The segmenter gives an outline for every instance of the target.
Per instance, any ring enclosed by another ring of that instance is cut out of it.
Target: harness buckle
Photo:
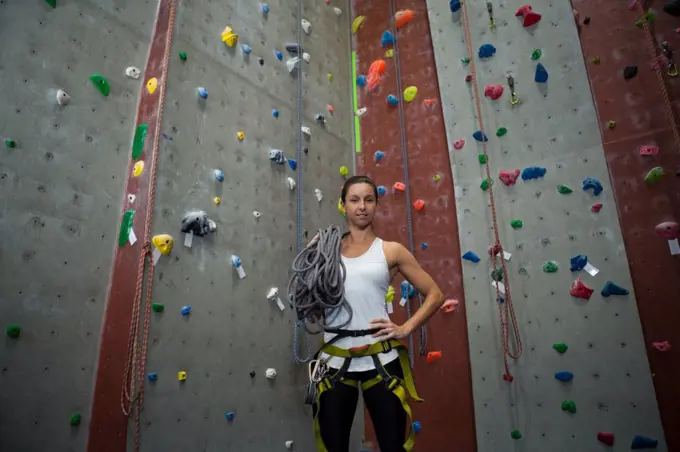
[[[388,341],[384,341],[380,343],[383,349],[383,353],[386,353],[392,350],[393,348],[390,342]]]

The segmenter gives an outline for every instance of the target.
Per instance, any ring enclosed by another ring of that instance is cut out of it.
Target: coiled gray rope
[[[295,310],[298,320],[304,321],[306,331],[311,334],[318,334],[328,327],[340,329],[348,325],[352,318],[353,312],[345,297],[344,285],[345,279],[345,266],[341,258],[342,235],[338,226],[332,225],[325,229],[320,229],[316,237],[296,256],[292,266],[293,273],[288,286],[288,294],[291,307]],[[343,310],[348,314],[346,321],[339,324],[332,323]],[[313,324],[317,326],[310,329]]]

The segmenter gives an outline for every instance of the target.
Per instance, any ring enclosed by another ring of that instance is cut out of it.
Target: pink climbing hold
[[[601,442],[610,446],[614,445],[614,434],[609,432],[599,432],[597,435],[597,439]]]
[[[524,5],[519,8],[515,14],[516,17],[523,17],[523,27],[529,27],[534,25],[539,22],[542,16],[537,13],[532,11],[532,7],[529,5]]]
[[[453,145],[454,149],[459,150],[460,150],[464,147],[465,141],[464,139],[459,139],[454,142],[453,141]]]
[[[673,240],[679,238],[680,234],[680,228],[677,222],[664,222],[659,224],[655,228],[655,232],[660,236],[669,240]]]
[[[602,209],[603,205],[602,203],[596,203],[591,206],[591,211],[597,213]]]
[[[520,174],[520,169],[515,169],[510,171],[504,170],[499,171],[499,178],[506,186],[510,186],[515,184],[517,179]]]
[[[646,146],[641,146],[639,150],[640,155],[647,156],[654,156],[658,155],[660,149],[656,146],[648,145],[644,145]]]
[[[671,347],[670,343],[666,340],[667,341],[659,342],[653,342],[652,346],[657,350],[661,352],[664,352],[670,349]]]
[[[459,300],[457,299],[449,299],[445,301],[445,302],[440,308],[440,310],[444,311],[446,313],[450,313],[456,311],[459,305]]]
[[[485,87],[484,96],[493,99],[491,100],[496,100],[500,98],[502,95],[504,90],[503,86],[499,84],[500,85],[490,85]]]
[[[635,11],[637,7],[637,0],[632,0],[628,6],[628,9],[632,11]]]
[[[497,245],[491,245],[488,247],[488,251],[489,255],[494,256],[500,254],[501,250],[501,248],[499,244],[495,244]]]
[[[473,75],[470,74],[466,75],[465,80],[467,82],[471,82],[472,80],[472,76]]]
[[[574,297],[581,298],[587,300],[589,300],[593,292],[594,291],[579,279],[577,279],[572,285],[570,291],[570,295]]]

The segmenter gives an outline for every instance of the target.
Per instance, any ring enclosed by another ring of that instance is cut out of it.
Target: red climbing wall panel
[[[148,123],[148,132],[141,159],[146,161],[146,170],[138,177],[130,177],[132,163],[128,169],[125,193],[136,193],[134,225],[140,244],[134,248],[128,245],[122,248],[116,247],[107,303],[102,328],[87,450],[91,452],[118,452],[126,450],[128,419],[121,411],[121,394],[132,311],[132,307],[135,294],[139,259],[144,239],[144,227],[149,214],[147,207],[149,192],[154,136],[156,132],[156,121],[161,108],[159,92],[164,89],[162,69],[168,34],[172,32],[171,15],[172,0],[160,0],[158,13],[145,70],[142,77],[145,81],[154,76],[159,79],[159,89],[153,96],[143,87],[140,96],[136,124]],[[124,212],[129,207],[125,201]]]
[[[413,404],[415,420],[421,421],[423,430],[417,435],[416,450],[425,451],[453,450],[463,452],[476,451],[471,376],[455,201],[442,111],[439,103],[430,108],[423,104],[424,99],[439,99],[439,90],[425,0],[396,0],[396,10],[409,9],[415,11],[415,18],[398,33],[402,89],[412,85],[418,88],[416,100],[404,104],[409,180],[412,200],[421,199],[427,204],[421,213],[412,208],[415,255],[422,266],[439,284],[447,298],[455,297],[461,301],[459,311],[449,314],[437,313],[427,326],[429,351],[441,351],[444,358],[431,364],[418,354],[418,332],[414,333],[415,347],[415,380],[420,394],[426,401],[422,404]],[[368,112],[361,120],[361,153],[357,155],[357,174],[368,174],[379,184],[388,187],[388,195],[381,199],[377,223],[379,235],[387,240],[398,241],[408,246],[407,214],[404,193],[392,194],[391,185],[404,179],[399,114],[398,109],[387,106],[386,95],[397,94],[394,59],[386,58],[387,70],[379,88],[370,93],[359,87],[358,107],[367,107]],[[384,58],[385,50],[380,46],[382,32],[390,27],[389,1],[375,1],[369,2],[355,1],[353,15],[366,17],[365,23],[354,37],[353,47],[357,54],[357,74],[366,74],[373,60]],[[406,319],[406,311],[395,303],[395,320],[400,323]],[[386,154],[378,166],[374,161],[374,153],[380,149]],[[367,416],[366,428],[375,445],[371,424]],[[417,308],[417,298],[411,301],[413,310]],[[420,248],[425,241],[429,246],[425,251]],[[432,180],[437,173],[442,178],[438,181]],[[399,295],[398,280],[395,285]]]
[[[680,78],[663,77],[674,112],[670,112],[665,103],[661,83],[650,67],[654,59],[645,30],[634,25],[642,14],[638,10],[632,11],[619,2],[573,0],[572,5],[579,11],[581,22],[588,16],[592,19],[588,25],[581,25],[580,37],[602,131],[604,147],[631,271],[663,425],[669,450],[680,450],[680,411],[676,408],[680,396],[680,328],[680,311],[677,306],[680,292],[680,256],[671,256],[666,240],[656,236],[653,229],[656,224],[666,221],[680,221],[680,145],[674,137],[673,127],[678,125],[677,96],[680,92]],[[650,29],[657,55],[660,42],[667,40],[677,52],[680,47],[680,40],[674,29],[680,25],[680,20],[661,12],[662,3],[654,6],[657,15]],[[643,181],[648,170],[661,165],[668,175],[657,185],[646,185]],[[655,157],[640,157],[639,146],[648,144],[659,146],[660,154]],[[662,354],[650,346],[652,342],[667,340],[675,347]],[[623,80],[623,68],[631,65],[638,65],[638,76],[628,81]],[[608,129],[607,122],[616,120],[616,128]],[[592,62],[593,57],[600,57],[599,65]]]

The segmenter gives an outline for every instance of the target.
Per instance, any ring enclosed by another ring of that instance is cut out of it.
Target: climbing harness
[[[156,185],[156,180],[162,117],[164,107],[165,91],[174,25],[176,6],[176,2],[172,0],[170,4],[168,32],[166,39],[163,58],[158,110],[156,118],[151,165],[151,176],[149,186],[149,194],[147,208],[148,213],[145,225],[144,242],[139,258],[135,297],[133,302],[132,313],[121,396],[121,410],[127,416],[134,415],[134,450],[139,452],[140,438],[140,416],[144,400],[144,380],[151,307],[154,267],[151,249],[151,233]],[[149,257],[146,286],[146,298],[142,295],[144,271],[147,257]],[[142,304],[144,304],[143,326],[140,331]]]
[[[491,2],[487,0],[486,5],[487,11],[489,15],[489,28],[492,29],[495,27],[495,20],[493,16],[493,7]]]
[[[503,350],[503,357],[505,373],[502,378],[510,383],[513,379],[508,364],[508,358],[517,359],[521,356],[523,350],[510,290],[510,284],[503,254],[503,248],[500,240],[493,185],[489,184],[488,191],[493,224],[494,240],[492,247],[492,256],[493,274],[498,274],[497,261],[500,256],[505,293],[501,294],[500,283],[495,283],[497,306],[498,306],[501,331],[501,338]],[[472,41],[467,8],[467,2],[462,2],[462,16],[468,53],[470,57],[470,74],[474,89],[474,93],[479,129],[482,135],[485,136],[481,103],[475,65],[473,56]],[[482,140],[483,153],[486,158],[484,163],[487,180],[491,180],[491,174],[488,157],[486,140]],[[509,323],[512,323],[513,334],[516,347],[516,353],[510,352]]]
[[[511,75],[507,75],[507,80],[510,91],[510,102],[512,105],[516,105],[519,101],[519,96],[516,94],[515,89],[515,84],[514,77]]]
[[[412,216],[410,187],[408,173],[408,158],[406,138],[406,134],[403,102],[399,102],[398,108],[400,125],[400,134],[402,155],[403,169],[405,188],[405,196],[407,219],[407,224],[409,239],[409,249],[412,254],[414,253]],[[399,49],[396,25],[394,22],[393,34],[394,38],[393,48],[394,52],[393,56],[396,74],[396,80],[397,90],[400,96],[404,96],[401,81]],[[427,354],[427,331],[425,325],[420,327],[419,336],[419,351],[421,355]],[[414,345],[413,337],[409,334],[408,341],[409,344],[408,351],[411,367],[414,361],[413,353]],[[390,17],[395,17],[396,12],[395,0],[389,0],[389,13]],[[411,312],[410,303],[406,303],[407,318],[411,318]],[[418,297],[419,307],[423,304],[422,296],[419,293]]]
[[[424,401],[417,394],[410,365],[408,352],[405,346],[397,340],[387,340],[360,347],[345,349],[332,345],[340,339],[347,337],[360,337],[374,334],[376,330],[358,330],[326,329],[327,333],[336,334],[333,338],[321,346],[310,363],[309,382],[307,396],[304,403],[314,405],[314,433],[318,452],[327,452],[321,436],[319,420],[321,397],[323,393],[331,389],[339,383],[366,391],[378,384],[384,384],[399,400],[409,419],[409,425],[412,425],[412,412],[407,399],[407,393],[410,398],[419,402]],[[371,356],[377,372],[377,376],[365,382],[356,381],[345,377],[352,358]],[[379,353],[386,353],[396,349],[404,378],[400,379],[389,374],[386,370],[378,357]],[[335,357],[345,358],[341,369],[332,369],[328,367],[325,360],[319,357],[323,353]],[[412,451],[415,441],[415,431],[412,426],[403,447],[406,452]]]
[[[673,58],[673,53],[672,49],[667,41],[663,41],[661,44],[661,50],[666,60],[667,75],[674,77],[678,75],[678,70]]]

